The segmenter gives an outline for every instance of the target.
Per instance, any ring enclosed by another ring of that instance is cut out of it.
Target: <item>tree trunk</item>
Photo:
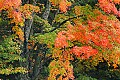
[[[43,19],[47,20],[49,16],[51,4],[49,1],[50,0],[47,0],[46,8],[42,16]]]

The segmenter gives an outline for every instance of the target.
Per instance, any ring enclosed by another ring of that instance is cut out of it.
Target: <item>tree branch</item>
[[[83,16],[84,15],[78,15],[80,16],[75,16],[71,18],[67,19],[62,22],[56,27],[49,31],[49,32],[47,33],[52,32],[61,27],[61,25],[62,25],[68,21],[75,18]]]

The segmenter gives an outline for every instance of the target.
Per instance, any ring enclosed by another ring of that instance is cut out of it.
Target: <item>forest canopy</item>
[[[120,0],[0,0],[0,79],[3,80],[102,80],[119,80],[120,78],[120,20]]]

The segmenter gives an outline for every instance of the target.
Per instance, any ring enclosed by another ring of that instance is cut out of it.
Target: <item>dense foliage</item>
[[[115,80],[120,79],[119,74],[120,76],[120,17],[120,0],[0,0],[0,43],[0,79],[7,80],[5,79],[12,80],[100,80],[98,79],[107,80],[113,79]]]

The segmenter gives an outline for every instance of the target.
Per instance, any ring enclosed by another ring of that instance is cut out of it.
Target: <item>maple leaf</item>
[[[55,41],[55,47],[58,48],[63,48],[68,46],[67,39],[65,35],[63,35],[67,33],[64,31],[60,32],[59,32],[57,37]]]
[[[118,68],[117,64],[113,64],[114,69]]]
[[[62,12],[67,12],[67,5],[66,0],[61,0],[59,4],[59,7]]]
[[[13,15],[14,19],[15,19],[19,22],[23,21],[22,20],[22,16],[20,12],[13,11],[13,13],[14,17]]]
[[[53,6],[57,6],[61,0],[49,0],[52,4]]]
[[[60,8],[61,12],[65,12],[63,13],[67,12],[68,7],[72,5],[71,4],[70,2],[67,2],[67,0],[61,0],[59,3],[59,10]]]
[[[15,23],[17,26],[18,24],[23,22],[22,13],[20,12],[16,12],[18,11],[14,10],[10,12],[9,11],[8,17],[11,18],[12,18],[11,23]]]
[[[5,0],[4,3],[4,7],[5,5],[8,10],[10,7],[18,8],[21,4],[22,3],[21,0]]]
[[[101,9],[107,13],[112,13],[116,15],[119,15],[118,12],[117,8],[115,6],[116,3],[120,3],[120,0],[113,0],[115,1],[111,0],[98,0],[99,4]],[[115,3],[115,4],[114,5],[114,3]]]
[[[0,12],[2,10],[3,6],[4,0],[0,0]]]
[[[98,53],[99,52],[95,49],[94,49],[90,46],[84,46],[80,47],[76,46],[72,48],[71,51],[77,56],[83,59],[88,59],[89,57],[94,55]]]

